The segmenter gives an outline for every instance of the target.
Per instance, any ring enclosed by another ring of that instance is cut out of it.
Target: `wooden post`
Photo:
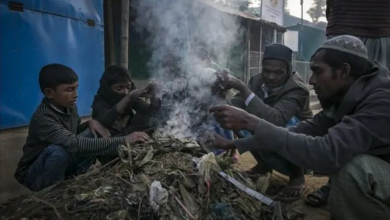
[[[117,62],[116,57],[115,51],[114,36],[114,27],[113,12],[112,1],[114,0],[107,0],[107,16],[108,24],[106,25],[107,27],[108,46],[109,60],[109,65],[113,65]]]
[[[247,37],[246,35],[247,39],[247,70],[245,75],[243,79],[246,84],[248,83],[251,73],[250,75],[251,66],[250,64],[251,62],[250,63],[251,59],[250,50],[250,40],[251,42],[250,33],[250,22],[248,19],[247,32]]]
[[[120,56],[120,65],[125,68],[128,69],[128,59],[129,45],[128,47],[129,39],[129,5],[130,7],[129,1],[131,0],[121,0],[121,27]]]

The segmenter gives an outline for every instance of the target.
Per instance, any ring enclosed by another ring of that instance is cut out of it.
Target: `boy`
[[[29,131],[26,143],[23,148],[23,155],[19,162],[18,167],[15,173],[15,177],[19,182],[33,191],[39,191],[58,182],[68,177],[79,175],[87,171],[94,161],[94,157],[102,155],[111,155],[116,154],[119,145],[141,141],[146,141],[150,138],[144,134],[136,133],[123,137],[119,137],[107,139],[94,139],[84,137],[78,134],[89,127],[92,133],[96,134],[96,132],[103,136],[109,136],[106,130],[94,119],[80,125],[80,119],[77,112],[76,102],[77,98],[78,77],[74,71],[68,67],[60,64],[49,64],[41,69],[39,76],[39,82],[40,88],[44,95],[43,101],[32,116],[29,127]]]
[[[93,111],[92,114],[93,119],[98,121],[110,131],[111,135],[115,136],[126,135],[138,130],[145,130],[149,128],[149,120],[152,115],[157,112],[160,106],[160,101],[154,96],[151,97],[151,105],[139,98],[149,95],[147,93],[153,92],[155,88],[156,83],[150,83],[143,89],[137,89],[134,84],[127,69],[119,66],[114,65],[107,68],[100,80],[100,86],[94,99],[92,106]],[[133,111],[137,113],[135,115]]]
[[[154,95],[150,97],[151,103],[150,105],[138,97],[145,97],[154,91],[156,85],[154,82],[149,84],[143,89],[136,89],[134,84],[127,69],[119,66],[114,65],[107,68],[100,80],[100,86],[94,99],[92,106],[92,117],[108,129],[113,137],[127,135],[139,130],[147,130],[150,128],[149,121],[153,115],[157,112],[160,106],[159,100]],[[111,156],[103,156],[98,158],[102,165],[106,164],[117,157],[117,155]]]

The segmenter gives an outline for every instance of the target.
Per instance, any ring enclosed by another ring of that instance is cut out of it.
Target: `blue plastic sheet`
[[[30,1],[24,0],[29,7],[50,11],[50,13],[40,12],[24,8],[23,12],[9,10],[7,1],[2,0],[0,4],[0,104],[0,129],[4,129],[28,125],[31,116],[41,102],[43,96],[39,88],[38,79],[38,73],[42,66],[51,63],[60,63],[70,67],[79,75],[79,98],[77,103],[80,116],[87,116],[91,114],[91,104],[99,85],[99,80],[104,70],[104,27],[98,23],[103,20],[103,0],[80,0]],[[95,19],[96,26],[88,26],[85,19]]]
[[[15,2],[22,3],[24,8],[31,11],[37,11],[41,12],[75,19],[85,21],[89,19],[94,21],[96,24],[103,25],[103,0],[15,0],[0,0],[0,3],[3,4],[8,5],[9,2]]]

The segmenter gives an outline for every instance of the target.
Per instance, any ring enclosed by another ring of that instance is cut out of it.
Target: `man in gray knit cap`
[[[254,135],[248,138],[233,141],[229,141],[217,136],[214,143],[216,148],[229,149],[237,149],[241,152],[249,151],[274,152],[297,166],[329,173],[331,181],[330,195],[328,200],[330,213],[334,219],[365,219],[388,219],[390,215],[390,76],[389,70],[378,62],[370,62],[367,58],[367,50],[362,41],[355,37],[346,35],[342,35],[326,41],[315,53],[312,57],[311,64],[312,74],[310,81],[324,109],[311,120],[302,122],[295,127],[285,129],[271,124],[238,108],[230,106],[217,106],[210,109],[222,127],[235,130],[244,129],[252,131]]]

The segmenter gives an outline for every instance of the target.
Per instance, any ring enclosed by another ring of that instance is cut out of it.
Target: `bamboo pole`
[[[107,21],[108,19],[107,29],[108,33],[107,34],[108,39],[109,65],[113,65],[117,62],[116,57],[115,51],[114,34],[114,27],[113,12],[112,1],[114,0],[107,0]]]
[[[128,60],[129,44],[128,46],[129,40],[129,12],[130,14],[129,9],[130,3],[129,5],[129,0],[121,0],[121,27],[120,56],[120,65],[125,68],[128,68]]]

